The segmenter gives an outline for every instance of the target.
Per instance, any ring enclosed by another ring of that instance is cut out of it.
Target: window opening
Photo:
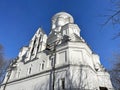
[[[44,68],[44,63],[42,63],[42,71]]]
[[[40,46],[40,41],[41,37],[39,37],[38,40],[37,51],[38,53]]]
[[[18,77],[19,79],[20,75],[21,68],[18,72]]]
[[[36,41],[36,37],[33,43],[33,48],[32,46],[31,54],[33,54],[34,50],[34,48]]]
[[[64,90],[65,88],[65,78],[63,78],[61,79],[62,89]]]
[[[41,62],[39,65],[39,72],[41,69]]]
[[[31,54],[33,54],[34,48],[34,46],[31,51]]]
[[[18,73],[18,79],[20,75],[20,70]]]
[[[31,74],[31,67],[29,70],[29,74]]]

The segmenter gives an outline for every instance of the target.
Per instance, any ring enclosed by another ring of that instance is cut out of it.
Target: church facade
[[[100,60],[98,55],[92,52],[92,51],[85,41],[80,35],[80,29],[77,24],[74,23],[74,21],[73,17],[69,14],[65,12],[61,12],[56,14],[52,17],[52,24],[51,31],[48,36],[45,33],[42,29],[43,28],[39,28],[31,40],[28,46],[22,47],[16,59],[12,61],[8,69],[5,77],[0,87],[0,90],[114,90],[112,86],[109,73],[105,70],[105,68],[101,65]]]

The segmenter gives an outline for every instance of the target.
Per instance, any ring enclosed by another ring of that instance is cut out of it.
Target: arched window
[[[66,89],[65,88],[65,78],[62,78],[61,80],[62,90]]]
[[[35,37],[33,44],[32,51],[31,49],[31,54],[34,54],[34,50],[35,46],[34,48],[36,41],[37,38]]]
[[[19,68],[18,75],[18,79],[20,76],[21,68],[20,70]]]
[[[42,71],[44,68],[44,63],[42,63]]]
[[[30,66],[29,73],[30,75],[31,73],[31,68]]]
[[[39,72],[41,69],[41,62],[39,65]]]
[[[42,71],[44,69],[45,65],[45,61],[43,61],[42,66]]]
[[[29,68],[27,70],[27,75],[31,74],[32,70],[32,63]]]
[[[40,43],[41,37],[39,37],[37,48],[37,52],[39,52],[40,48]]]

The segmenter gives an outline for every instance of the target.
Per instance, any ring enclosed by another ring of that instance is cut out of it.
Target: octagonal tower
[[[65,36],[69,37],[69,38],[73,36],[73,34],[74,34],[80,37],[80,29],[77,24],[74,24],[74,20],[72,16],[69,14],[65,12],[61,12],[56,14],[52,17],[52,26],[51,31],[48,37],[47,44],[51,46],[56,42],[58,41],[62,42]]]

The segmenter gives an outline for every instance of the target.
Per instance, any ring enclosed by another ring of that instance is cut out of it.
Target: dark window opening
[[[33,54],[34,49],[36,41],[36,37],[33,43],[33,48],[32,46],[31,54]]]
[[[61,78],[62,89],[64,90],[65,88],[65,78],[63,78],[62,80]]]
[[[39,45],[40,47],[39,43],[37,47],[37,53],[39,50]]]
[[[31,72],[31,67],[29,70],[29,75]]]
[[[44,62],[42,65],[42,71],[44,68]]]
[[[100,90],[109,90],[105,87],[100,87],[99,86]]]
[[[41,69],[41,62],[39,65],[39,72]]]
[[[37,52],[39,52],[40,46],[40,44],[41,36],[38,41],[39,41],[38,44],[37,48]]]
[[[36,42],[36,37],[33,44],[34,46]]]
[[[34,46],[31,51],[31,54],[33,54],[34,48]]]
[[[94,69],[97,71],[98,71],[98,69]]]

